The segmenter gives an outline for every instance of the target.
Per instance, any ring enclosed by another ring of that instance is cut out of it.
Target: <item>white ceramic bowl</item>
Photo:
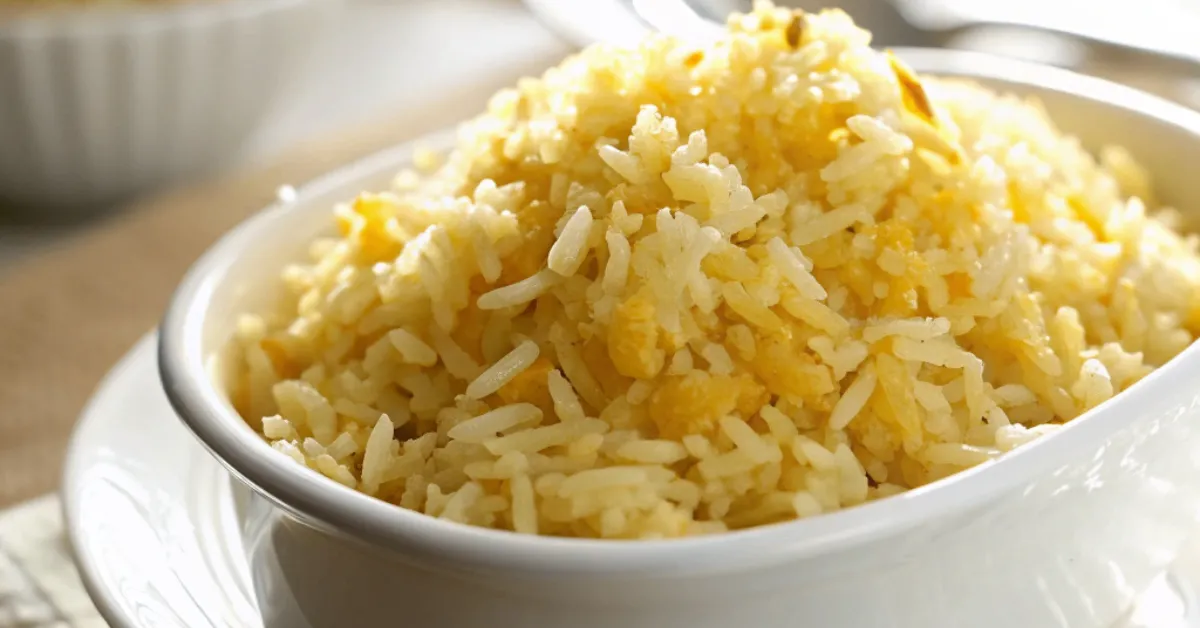
[[[386,504],[320,477],[270,449],[234,412],[218,382],[222,354],[238,311],[262,307],[272,296],[281,264],[300,255],[305,241],[329,225],[329,206],[364,189],[380,189],[410,156],[402,146],[303,187],[298,196],[247,221],[209,251],[184,280],[161,326],[160,362],[164,386],[180,417],[253,494],[241,517],[257,595],[268,626],[416,625],[470,626],[643,626],[661,628],[811,626],[897,627],[1110,626],[1172,558],[1200,520],[1200,393],[1193,383],[1200,372],[1200,347],[1194,346],[1144,381],[1056,433],[993,462],[903,495],[815,518],[708,537],[670,541],[616,542],[530,537],[448,523]],[[900,52],[921,72],[974,78],[997,89],[1037,95],[1063,127],[1091,147],[1113,141],[1127,146],[1156,176],[1161,197],[1184,208],[1200,208],[1200,186],[1193,169],[1200,160],[1200,115],[1130,89],[1051,68],[956,52],[911,50]]]
[[[98,207],[213,168],[230,159],[268,116],[342,0],[180,0],[139,4],[131,7],[43,10],[0,21],[0,203],[13,206]]]

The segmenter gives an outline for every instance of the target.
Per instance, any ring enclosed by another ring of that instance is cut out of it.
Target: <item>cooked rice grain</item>
[[[463,126],[457,149],[444,158],[418,157],[433,173],[404,175],[390,192],[363,195],[332,212],[337,236],[314,241],[309,263],[288,265],[280,279],[290,294],[277,311],[239,318],[236,407],[276,451],[336,481],[392,503],[447,520],[532,534],[613,538],[658,538],[710,533],[820,514],[900,493],[989,460],[1053,431],[1124,390],[1191,343],[1200,324],[1200,263],[1196,239],[1176,232],[1177,212],[1147,210],[1152,179],[1124,149],[1105,148],[1098,159],[1055,128],[1037,104],[968,84],[917,77],[895,57],[867,48],[868,36],[837,10],[805,15],[760,4],[751,15],[733,16],[725,38],[693,56],[690,45],[655,35],[636,48],[593,47],[493,98],[485,115]]]

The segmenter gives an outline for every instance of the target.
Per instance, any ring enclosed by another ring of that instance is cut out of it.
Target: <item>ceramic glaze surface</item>
[[[175,419],[158,382],[153,333],[140,341],[103,381],[81,417],[69,447],[62,496],[70,540],[81,575],[102,616],[116,628],[257,628],[261,626],[237,529],[233,485],[227,473]]]
[[[284,513],[262,497],[254,496],[242,524],[257,592],[269,625],[334,626],[349,608],[365,609],[367,625],[386,625],[389,617],[410,616],[419,625],[492,626],[497,616],[511,617],[522,625],[687,627],[745,625],[790,627],[794,625],[956,627],[969,620],[971,626],[1107,626],[1113,624],[1155,577],[1171,563],[1197,521],[1200,489],[1178,481],[1200,471],[1195,413],[1163,402],[1142,430],[1131,427],[1107,440],[1101,448],[1045,478],[998,496],[982,508],[926,524],[847,551],[730,577],[601,577],[568,579],[442,570],[436,562],[417,561],[315,528]]]
[[[494,613],[491,625],[511,625],[507,618],[515,617],[504,597],[529,598],[529,592],[548,585],[546,580],[483,581],[404,565],[402,556],[388,555],[380,572],[370,567],[384,552],[304,525],[233,479],[175,418],[159,385],[152,337],[145,338],[119,363],[101,386],[81,418],[69,452],[63,495],[70,538],[84,581],[106,620],[115,628],[304,628],[308,626],[341,625],[343,606],[321,603],[354,589],[350,602],[377,593],[411,603],[406,612],[414,625],[438,625],[447,608],[466,606],[471,613]],[[1153,580],[1130,614],[1114,628],[1200,628],[1195,583],[1200,575],[1200,543],[1192,542],[1167,574]],[[629,605],[609,587],[580,607],[589,614],[609,612],[613,606]],[[394,585],[401,579],[379,581],[359,589],[355,586],[377,572],[385,578],[408,577],[403,588]],[[1128,554],[1145,565],[1156,561],[1131,543]],[[576,624],[580,615],[558,607],[552,611]],[[352,612],[356,625],[371,625],[361,613]],[[256,587],[266,619],[261,618],[254,600]],[[455,596],[461,590],[470,591],[470,605]],[[1016,595],[999,591],[995,597],[1011,601]],[[616,621],[613,615],[601,615],[594,622]],[[242,551],[248,551],[254,565],[253,575]],[[968,577],[978,578],[979,569],[963,571]],[[1040,600],[1058,605],[1057,599],[1043,595]],[[792,576],[780,574],[785,585]]]
[[[255,491],[242,515],[242,529],[260,606],[269,624],[323,628],[353,617],[358,626],[383,626],[410,616],[418,625],[493,626],[497,616],[518,625],[698,627],[801,625],[875,627],[1111,626],[1175,559],[1200,520],[1200,388],[1200,348],[1193,347],[1138,385],[1052,436],[945,481],[886,500],[802,521],[689,540],[620,543],[522,537],[434,520],[350,491],[275,454],[236,416],[211,376],[238,313],[268,303],[278,270],[329,222],[329,207],[365,189],[381,189],[408,160],[409,149],[399,148],[330,176],[233,232],[200,261],[181,288],[164,323],[160,353],[168,396],[184,421],[219,458]],[[1060,125],[1093,149],[1110,142],[1124,144],[1156,176],[1160,197],[1185,209],[1200,208],[1200,188],[1185,166],[1200,161],[1200,115],[1124,88],[1057,70],[967,54],[915,50],[900,53],[921,72],[974,78],[997,89],[1037,95]]]

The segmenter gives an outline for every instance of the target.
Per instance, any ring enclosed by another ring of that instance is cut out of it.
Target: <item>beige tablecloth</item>
[[[93,606],[74,569],[70,552],[62,533],[61,512],[57,497],[53,493],[0,513],[0,628],[103,628],[107,625]]]

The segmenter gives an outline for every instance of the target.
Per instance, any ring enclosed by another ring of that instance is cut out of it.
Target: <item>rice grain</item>
[[[1200,333],[1200,260],[1195,237],[1180,233],[1182,213],[1154,205],[1153,175],[1120,146],[1093,153],[1058,129],[1039,104],[965,82],[917,76],[835,9],[810,14],[759,2],[749,14],[731,16],[721,40],[705,47],[655,34],[635,48],[592,47],[494,97],[484,114],[462,126],[453,152],[419,161],[438,170],[401,175],[394,189],[362,194],[333,208],[329,232],[307,244],[307,258],[281,263],[279,307],[238,317],[228,399],[278,453],[329,480],[433,517],[527,534],[639,539],[705,534],[832,512],[929,484],[1055,432],[1128,388],[1187,347]]]

